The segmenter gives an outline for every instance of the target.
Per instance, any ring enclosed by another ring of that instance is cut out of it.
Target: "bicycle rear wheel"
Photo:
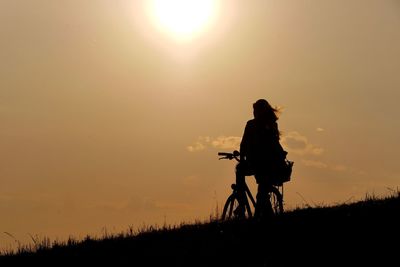
[[[279,188],[273,187],[272,186],[270,193],[270,201],[274,215],[278,215],[283,214],[284,210],[283,209],[283,199],[282,195],[278,189]]]

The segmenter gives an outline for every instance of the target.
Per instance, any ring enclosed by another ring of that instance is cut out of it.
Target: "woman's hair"
[[[279,112],[280,112],[278,108],[275,108],[270,105],[267,100],[263,99],[259,99],[253,104],[254,116],[256,120],[259,120],[265,123],[270,126],[273,130],[275,135],[278,137],[280,136],[280,132],[279,132],[277,123],[278,117]]]
[[[273,107],[264,99],[258,99],[253,105],[254,113],[255,117],[259,117],[261,119],[267,120],[270,122],[276,122],[278,119],[279,110],[278,109]]]

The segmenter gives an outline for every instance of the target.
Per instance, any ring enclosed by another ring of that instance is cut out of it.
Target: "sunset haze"
[[[289,0],[279,1],[265,0],[243,1],[215,0],[209,20],[182,38],[156,24],[148,4],[153,1],[137,0],[58,1],[50,0],[0,0],[0,249],[15,247],[17,241],[27,243],[32,242],[30,235],[64,240],[70,236],[101,235],[105,231],[116,232],[145,225],[175,224],[207,219],[222,207],[234,180],[234,161],[218,161],[217,152],[238,149],[246,122],[253,117],[252,104],[262,97],[281,110],[278,122],[282,134],[281,141],[295,164],[291,182],[285,184],[285,209],[308,205],[326,205],[361,199],[368,194],[386,194],[398,189],[400,176],[399,157],[400,141],[400,0]],[[252,189],[256,191],[254,178],[247,177]]]

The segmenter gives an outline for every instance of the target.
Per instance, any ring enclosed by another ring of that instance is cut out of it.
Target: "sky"
[[[215,8],[203,27],[191,34],[173,32],[161,23],[150,0],[98,0],[94,1],[14,0],[0,0],[0,250],[14,247],[19,243],[32,243],[32,237],[64,240],[69,237],[100,236],[106,231],[117,232],[151,225],[176,224],[208,219],[220,209],[230,192],[230,184],[234,182],[234,162],[218,160],[217,152],[238,149],[246,121],[252,118],[252,104],[262,97],[281,109],[279,127],[282,133],[281,141],[295,164],[291,181],[284,186],[285,209],[308,206],[331,205],[364,199],[368,195],[388,195],[400,185],[400,168],[398,162],[400,127],[398,120],[400,113],[400,0],[290,0],[214,1]],[[253,177],[247,177],[252,190],[256,190]]]

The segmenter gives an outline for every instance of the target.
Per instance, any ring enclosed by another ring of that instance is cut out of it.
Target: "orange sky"
[[[246,121],[252,117],[251,105],[256,99],[265,98],[274,105],[284,107],[279,124],[290,159],[295,161],[293,181],[285,186],[286,207],[339,203],[364,198],[366,194],[387,194],[399,185],[398,155],[400,130],[398,101],[400,97],[400,4],[397,0],[296,1],[255,1],[221,0],[215,21],[205,30],[191,39],[182,42],[159,30],[151,22],[143,1],[105,1],[2,0],[0,7],[0,248],[13,246],[15,242],[3,232],[11,233],[20,242],[30,242],[29,234],[63,239],[71,235],[101,234],[105,227],[112,232],[148,225],[207,219],[226,198],[233,180],[234,162],[218,161],[217,151],[232,151],[238,146]]]

